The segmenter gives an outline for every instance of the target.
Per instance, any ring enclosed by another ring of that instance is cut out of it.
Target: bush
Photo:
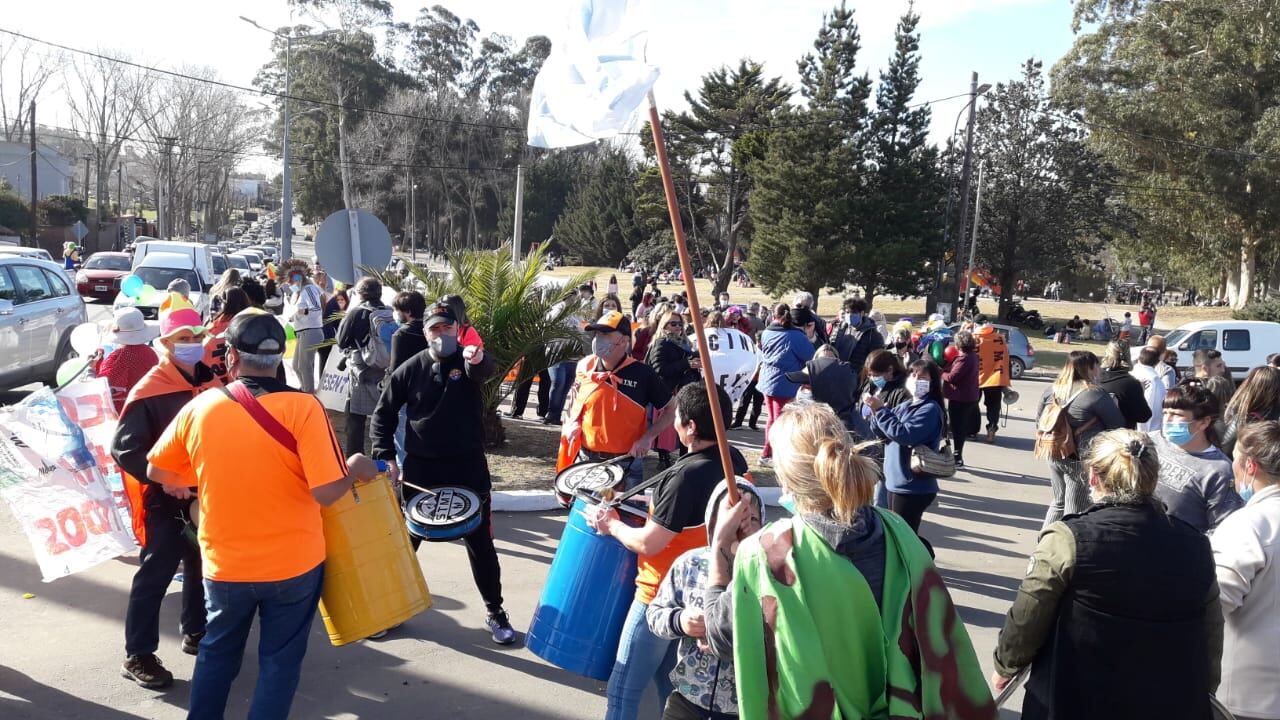
[[[1267,321],[1280,323],[1280,297],[1273,297],[1262,300],[1250,302],[1244,308],[1233,313],[1233,317],[1238,320],[1248,320]]]
[[[81,199],[69,196],[59,195],[52,195],[39,202],[40,219],[43,224],[53,227],[65,227],[73,225],[78,221],[86,221],[88,217],[88,209]]]

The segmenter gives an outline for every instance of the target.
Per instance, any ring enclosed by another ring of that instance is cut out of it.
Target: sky
[[[142,63],[167,69],[197,66],[213,67],[226,82],[248,86],[269,55],[270,36],[238,19],[242,14],[269,28],[290,24],[291,12],[286,0],[130,0],[125,4],[90,0],[6,0],[0,27],[76,48],[125,50]],[[813,40],[836,0],[636,0],[641,20],[650,30],[648,56],[662,71],[654,90],[660,108],[682,109],[684,91],[696,89],[704,73],[747,57],[763,63],[767,72],[796,85],[798,59],[812,48]],[[971,71],[978,71],[981,82],[997,83],[1015,77],[1027,57],[1042,59],[1047,70],[1072,44],[1070,0],[917,0],[914,7],[921,16],[921,82],[916,101],[935,100],[968,92]],[[567,0],[393,0],[397,21],[412,21],[421,7],[439,2],[458,15],[476,20],[481,32],[507,34],[519,42],[533,34],[553,35],[562,24]],[[894,29],[909,0],[848,0],[860,28],[863,46],[858,60],[874,80],[892,55]],[[932,140],[945,142],[967,100],[961,97],[933,104]],[[55,88],[38,106],[40,123],[70,128],[70,117]],[[257,158],[244,169],[267,171],[271,161]],[[0,44],[13,39],[0,33]],[[306,20],[295,13],[293,22]],[[266,102],[259,96],[249,102]]]

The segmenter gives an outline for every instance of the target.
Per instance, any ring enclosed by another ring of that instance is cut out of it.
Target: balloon
[[[131,274],[124,277],[121,282],[121,290],[124,295],[131,298],[137,298],[140,292],[146,284],[140,277]]]
[[[75,378],[88,364],[88,358],[77,357],[66,360],[57,370],[55,375],[56,381],[59,386],[67,384]]]
[[[149,303],[152,298],[159,290],[148,284],[144,284],[140,289],[136,297],[141,303]]]
[[[93,323],[83,323],[74,328],[70,336],[70,343],[73,350],[80,356],[87,356],[93,353],[98,348],[101,341],[101,332],[99,326]]]
[[[121,346],[111,343],[106,344],[102,345],[103,359],[110,356],[110,355]]]
[[[944,364],[945,358],[945,348],[940,342],[934,342],[929,345],[929,354],[930,356],[936,364],[940,365]]]
[[[289,341],[296,340],[296,334],[294,329],[291,324],[286,324],[285,329],[286,339]]]
[[[958,348],[954,346],[947,346],[943,353],[945,361],[949,363],[955,359],[959,354]]]

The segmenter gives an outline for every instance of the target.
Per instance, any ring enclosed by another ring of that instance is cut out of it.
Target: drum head
[[[480,512],[481,502],[478,495],[465,487],[443,486],[415,495],[407,505],[406,511],[411,521],[427,528],[463,525]]]
[[[571,465],[558,474],[555,481],[555,491],[565,497],[573,497],[579,492],[596,495],[606,490],[616,489],[623,484],[625,477],[625,468],[617,461],[607,461],[601,462],[589,461]]]

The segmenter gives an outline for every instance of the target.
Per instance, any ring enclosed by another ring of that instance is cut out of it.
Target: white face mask
[[[926,397],[930,394],[931,382],[927,379],[921,379],[917,378],[912,385],[912,394],[915,399],[921,399]]]

